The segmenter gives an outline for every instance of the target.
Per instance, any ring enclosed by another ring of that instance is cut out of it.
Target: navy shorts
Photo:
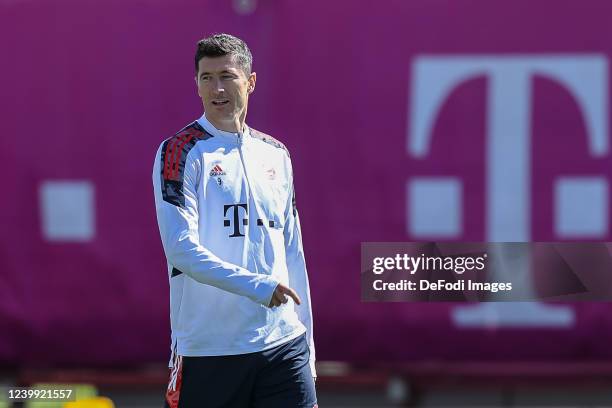
[[[314,382],[309,364],[310,351],[305,334],[293,340],[271,349],[260,352],[238,355],[195,357],[179,357],[175,369],[171,369],[171,378],[166,397],[165,408],[317,408],[317,402]]]

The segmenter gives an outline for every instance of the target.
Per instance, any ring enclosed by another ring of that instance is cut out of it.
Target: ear
[[[249,94],[253,93],[255,89],[256,79],[256,73],[254,72],[252,72],[249,77],[248,80],[248,92]]]
[[[196,85],[198,95],[201,97],[199,88],[198,77],[196,73],[196,76],[194,78]]]

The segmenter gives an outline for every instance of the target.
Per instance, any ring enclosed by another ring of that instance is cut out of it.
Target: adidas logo
[[[226,175],[226,172],[217,164],[211,169],[210,174],[211,177],[214,177]]]

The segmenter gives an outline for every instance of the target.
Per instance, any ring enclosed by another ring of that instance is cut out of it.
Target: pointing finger
[[[292,298],[297,305],[299,305],[301,304],[301,300],[297,294],[293,289],[289,288],[288,287],[286,293]]]

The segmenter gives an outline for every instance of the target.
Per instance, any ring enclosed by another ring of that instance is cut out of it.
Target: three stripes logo
[[[211,169],[210,173],[210,177],[215,177],[222,176],[226,175],[226,172],[221,168],[219,164],[217,164]]]
[[[182,176],[182,172],[188,151],[193,147],[194,139],[198,140],[201,137],[202,133],[192,129],[188,129],[166,142],[165,151],[162,157],[163,161],[163,180],[170,180],[179,181]]]

